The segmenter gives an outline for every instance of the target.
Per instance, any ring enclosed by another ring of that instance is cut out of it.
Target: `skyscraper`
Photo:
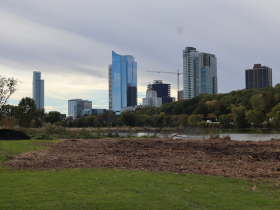
[[[198,77],[196,77],[196,86],[197,90],[196,91],[196,96],[200,93],[215,94],[217,94],[218,90],[217,79],[217,60],[215,56],[216,55],[205,53],[200,53],[198,54],[199,58],[199,62],[198,69],[197,73]]]
[[[41,72],[35,71],[33,73],[33,98],[35,102],[38,109],[44,109],[44,80],[41,80]]]
[[[272,69],[266,66],[261,66],[261,64],[254,64],[254,65],[253,69],[249,69],[245,70],[246,89],[256,89],[260,90],[265,87],[272,86]]]
[[[137,64],[133,56],[127,55],[122,56],[112,51],[112,65],[109,65],[109,110],[116,112],[116,114],[120,114],[122,108],[128,107],[132,107],[137,105]]]
[[[82,111],[86,109],[92,109],[92,101],[85,100],[79,99],[70,99],[72,100],[68,100],[68,116],[72,116],[74,118],[81,117],[82,115]]]
[[[204,53],[199,53],[196,48],[190,47],[186,47],[183,51],[183,87],[184,99],[189,99],[194,97],[201,93],[214,94],[218,94],[217,73],[217,59],[214,54]]]
[[[198,53],[196,50],[196,48],[190,47],[186,47],[184,51],[183,49],[183,87],[184,99],[188,99],[192,98],[196,96],[196,74],[198,66]]]

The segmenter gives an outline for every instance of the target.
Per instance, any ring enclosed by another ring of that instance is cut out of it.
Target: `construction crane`
[[[178,95],[179,97],[179,78],[180,74],[184,74],[180,72],[179,71],[177,68],[177,73],[175,72],[171,72],[157,71],[145,71],[148,72],[162,73],[177,74],[177,90],[178,88],[177,97],[178,97],[177,100],[179,99]]]

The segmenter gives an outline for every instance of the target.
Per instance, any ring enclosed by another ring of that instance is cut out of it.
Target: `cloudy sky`
[[[9,104],[17,104],[22,97],[32,97],[32,81],[33,71],[41,71],[42,78],[45,82],[45,105],[46,111],[56,110],[67,114],[67,100],[75,98],[80,98],[93,101],[93,108],[108,108],[108,66],[111,62],[112,49],[118,54],[127,55],[133,55],[138,64],[138,103],[142,103],[142,97],[145,97],[146,86],[154,80],[161,80],[172,85],[171,95],[176,98],[177,84],[177,75],[150,73],[145,71],[165,71],[174,72],[178,69],[182,72],[183,63],[182,58],[182,50],[188,46],[195,47],[198,51],[215,54],[218,62],[218,93],[224,93],[245,88],[245,69],[252,68],[254,63],[259,63],[273,68],[273,85],[280,83],[280,78],[278,57],[280,44],[280,0],[191,0],[102,0],[47,0],[43,1],[33,0],[0,0],[0,76],[19,78],[21,82],[18,90],[9,100]],[[182,90],[182,76],[179,82]]]

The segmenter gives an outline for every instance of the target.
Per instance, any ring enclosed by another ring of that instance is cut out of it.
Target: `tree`
[[[193,114],[189,116],[188,120],[188,124],[191,126],[197,126],[198,122],[202,121],[201,120],[201,117],[202,116]]]
[[[42,127],[42,120],[45,115],[45,109],[36,109],[35,113],[34,114],[34,121],[32,121],[32,125],[30,126],[35,127],[37,128],[38,127]]]
[[[12,77],[13,78],[8,78],[0,76],[0,108],[1,110],[2,106],[6,104],[10,96],[17,90],[18,86],[18,80],[17,80]]]
[[[219,117],[219,123],[222,128],[230,128],[232,119],[232,113],[228,114],[222,115]]]
[[[18,105],[18,111],[19,125],[25,127],[30,127],[32,119],[34,119],[36,111],[37,110],[36,105],[34,100],[28,97],[24,97],[26,98],[22,98]]]
[[[250,110],[248,111],[247,111],[245,115],[246,115],[246,120],[255,127],[261,127],[265,117],[265,115],[262,111]]]
[[[188,115],[186,114],[182,114],[184,115],[180,115],[179,118],[179,125],[183,127],[187,127],[188,125]]]
[[[242,106],[238,107],[233,107],[232,109],[233,115],[233,119],[235,123],[235,126],[239,128],[243,128],[247,127],[247,123],[245,117],[246,107]]]
[[[274,126],[280,127],[280,103],[278,103],[272,110],[272,111],[270,114],[271,119],[272,117],[271,121]]]
[[[266,114],[268,114],[277,103],[275,96],[270,92],[269,92],[265,95],[267,96],[263,98],[263,108]]]
[[[61,114],[60,112],[56,111],[51,111],[45,116],[44,120],[47,122],[52,123],[52,124],[57,122],[62,121]]]
[[[253,108],[253,110],[251,110],[247,111],[245,115],[246,115],[246,120],[255,127],[263,126],[262,125],[263,120],[264,122],[265,115],[263,111],[262,112],[263,104],[263,98],[262,94],[256,94],[252,96],[250,100],[251,105]]]

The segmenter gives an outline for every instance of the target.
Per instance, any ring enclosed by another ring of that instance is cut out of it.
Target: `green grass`
[[[173,173],[155,173],[140,171],[113,170],[107,169],[84,169],[36,171],[30,171],[26,170],[18,171],[12,170],[2,167],[0,170],[1,177],[0,182],[0,209],[236,209],[279,209],[279,204],[280,188],[270,192],[271,184],[256,184],[257,191],[250,190],[255,184],[250,182],[219,177],[195,175],[180,175]]]
[[[248,210],[253,209],[279,209],[280,188],[275,181],[270,183],[255,183],[248,181],[211,176],[193,175],[188,174],[182,175],[174,173],[150,172],[130,170],[98,169],[80,169],[36,171],[30,170],[13,170],[0,165],[0,209],[216,209],[244,209]],[[25,152],[31,150],[45,149],[46,148],[36,144],[43,141],[33,140],[27,140],[23,141],[0,141],[4,150],[11,150],[16,153]],[[255,185],[257,186],[256,191],[249,190]]]
[[[13,155],[25,152],[32,150],[38,150],[47,149],[48,147],[42,145],[41,143],[44,142],[58,142],[55,140],[36,140],[33,139],[29,140],[12,140],[10,141],[0,140],[0,162],[9,159],[9,157],[13,156]]]

